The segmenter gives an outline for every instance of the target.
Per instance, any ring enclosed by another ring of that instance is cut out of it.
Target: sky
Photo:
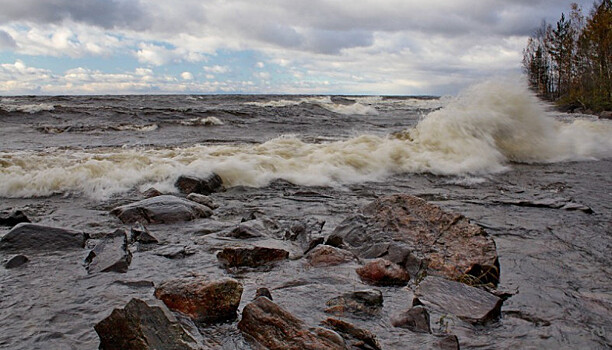
[[[554,24],[563,12],[568,13],[571,1],[551,0],[183,0],[0,0],[0,95],[139,94],[243,93],[417,95],[438,95],[455,94],[465,86],[496,77],[521,74],[522,51],[529,37],[543,20]],[[587,15],[593,5],[591,1],[576,1]]]

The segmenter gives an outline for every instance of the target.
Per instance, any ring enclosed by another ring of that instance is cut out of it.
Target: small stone
[[[380,315],[383,304],[383,296],[381,291],[373,289],[374,290],[365,290],[346,293],[338,297],[330,299],[325,303],[328,307],[324,312],[333,314],[337,316],[346,316],[349,314],[361,318],[367,318]]]
[[[374,334],[367,330],[359,328],[352,324],[345,321],[332,318],[328,318],[321,323],[339,333],[350,346],[349,349],[356,348],[354,349],[375,350],[382,350],[381,346]]]
[[[14,210],[16,211],[6,212],[0,212],[0,225],[5,226],[13,226],[23,222],[29,223],[30,221],[24,213],[20,210]]]
[[[171,310],[178,311],[189,316],[193,321],[209,323],[234,319],[240,302],[243,290],[243,285],[231,278],[226,278],[214,281],[210,281],[200,278],[193,279],[176,279],[167,281],[161,284],[155,291],[155,297],[163,301]]]
[[[414,332],[423,333],[431,333],[430,320],[429,314],[426,309],[422,306],[415,306],[410,309],[394,316],[391,319],[391,324],[395,327],[406,328]]]
[[[228,237],[239,239],[246,239],[263,237],[264,235],[256,225],[250,224],[254,221],[245,222],[240,224],[228,233],[223,236]]]
[[[197,203],[204,205],[212,209],[217,209],[219,206],[208,196],[197,193],[190,193],[186,198]]]
[[[369,262],[356,270],[357,273],[364,282],[369,284],[381,286],[403,286],[407,284],[410,278],[409,274],[400,266],[387,260],[381,258]]]
[[[224,266],[229,268],[234,267],[257,267],[279,261],[288,259],[289,255],[288,251],[282,249],[262,247],[244,248],[246,247],[227,247],[217,254],[218,259]]]
[[[256,294],[254,299],[256,299],[261,296],[266,297],[271,300],[273,300],[272,296],[270,292],[267,288],[262,287],[257,289]]]
[[[52,227],[29,223],[19,223],[8,232],[5,236],[0,239],[0,250],[21,250],[44,251],[52,251],[74,249],[82,249],[85,244],[85,234],[81,232],[60,228]]]
[[[163,193],[156,189],[152,187],[143,192],[143,196],[146,198],[151,198],[163,195]]]
[[[159,240],[151,234],[149,230],[141,223],[138,223],[131,228],[131,241],[137,241],[146,244],[159,243]]]
[[[164,257],[170,259],[182,259],[188,256],[193,255],[196,253],[195,249],[191,246],[177,245],[170,245],[166,246],[163,246],[159,248],[152,251],[156,255]]]
[[[335,266],[355,260],[354,254],[348,251],[327,245],[318,245],[309,252],[306,258],[310,265],[317,267]]]
[[[4,266],[7,269],[15,268],[23,265],[29,261],[29,259],[24,255],[15,255],[8,259]]]
[[[132,254],[127,248],[127,231],[123,229],[119,229],[100,242],[91,250],[86,259],[87,269],[88,273],[107,272],[112,272],[125,273],[127,272],[132,259]]]
[[[205,178],[200,178],[189,176],[180,176],[175,183],[175,185],[181,192],[185,194],[196,193],[206,195],[216,192],[220,191],[223,186],[223,182],[220,176],[214,173]]]

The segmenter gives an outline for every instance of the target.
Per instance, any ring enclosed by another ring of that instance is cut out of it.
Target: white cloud
[[[204,66],[203,68],[205,72],[220,74],[222,74],[226,73],[230,71],[230,69],[228,66],[214,65],[212,66]]]
[[[256,63],[255,66],[260,69],[264,68],[265,66],[264,62],[259,61],[259,62]]]
[[[192,73],[188,72],[182,72],[181,75],[180,75],[183,80],[193,80],[194,78]]]

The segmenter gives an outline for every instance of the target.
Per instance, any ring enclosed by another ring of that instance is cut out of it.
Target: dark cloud
[[[0,30],[0,49],[9,49],[14,48],[16,47],[16,43],[12,36],[6,32],[2,30]]]

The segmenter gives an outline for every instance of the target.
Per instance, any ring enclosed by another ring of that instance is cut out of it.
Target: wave
[[[291,100],[283,99],[264,102],[247,102],[244,104],[262,107],[273,107],[277,108],[295,106],[306,104],[313,104],[321,107],[331,112],[344,115],[377,115],[378,113],[376,108],[370,105],[360,103],[350,99],[342,99],[343,101],[339,103],[334,102],[331,96],[323,96],[319,97],[308,97],[295,100]],[[372,103],[372,101],[378,101],[382,98],[376,97],[361,98],[366,103]]]
[[[8,99],[2,99],[2,103],[0,105],[0,109],[4,110],[4,111],[9,113],[16,112],[28,113],[33,114],[45,111],[53,111],[56,107],[52,104],[43,103],[35,104],[27,104],[23,105],[9,104],[6,103],[12,103],[16,100]]]
[[[209,116],[211,117],[201,118],[194,118],[186,120],[182,120],[178,122],[180,124],[186,126],[220,126],[225,124],[218,118],[213,116]]]
[[[264,186],[273,180],[281,178],[300,185],[335,185],[377,180],[399,173],[429,173],[481,180],[477,177],[505,171],[515,162],[538,163],[600,159],[612,156],[612,122],[600,120],[577,119],[567,122],[553,118],[547,111],[547,106],[541,102],[520,83],[496,81],[484,83],[470,88],[448,103],[445,108],[430,113],[414,128],[387,136],[361,135],[345,140],[322,143],[307,143],[294,136],[283,136],[258,145],[204,145],[167,149],[122,148],[99,150],[64,150],[0,152],[0,196],[7,197],[45,196],[65,192],[82,192],[96,198],[104,198],[137,186],[143,188],[154,186],[162,191],[174,192],[173,183],[179,175],[202,175],[212,171],[219,174],[227,186],[245,185],[252,186]]]
[[[156,124],[146,124],[142,125],[130,124],[119,124],[117,125],[91,125],[69,126],[51,126],[45,125],[36,127],[37,131],[47,134],[58,134],[66,132],[83,133],[91,133],[109,131],[125,131],[148,132],[155,131],[160,127]]]

